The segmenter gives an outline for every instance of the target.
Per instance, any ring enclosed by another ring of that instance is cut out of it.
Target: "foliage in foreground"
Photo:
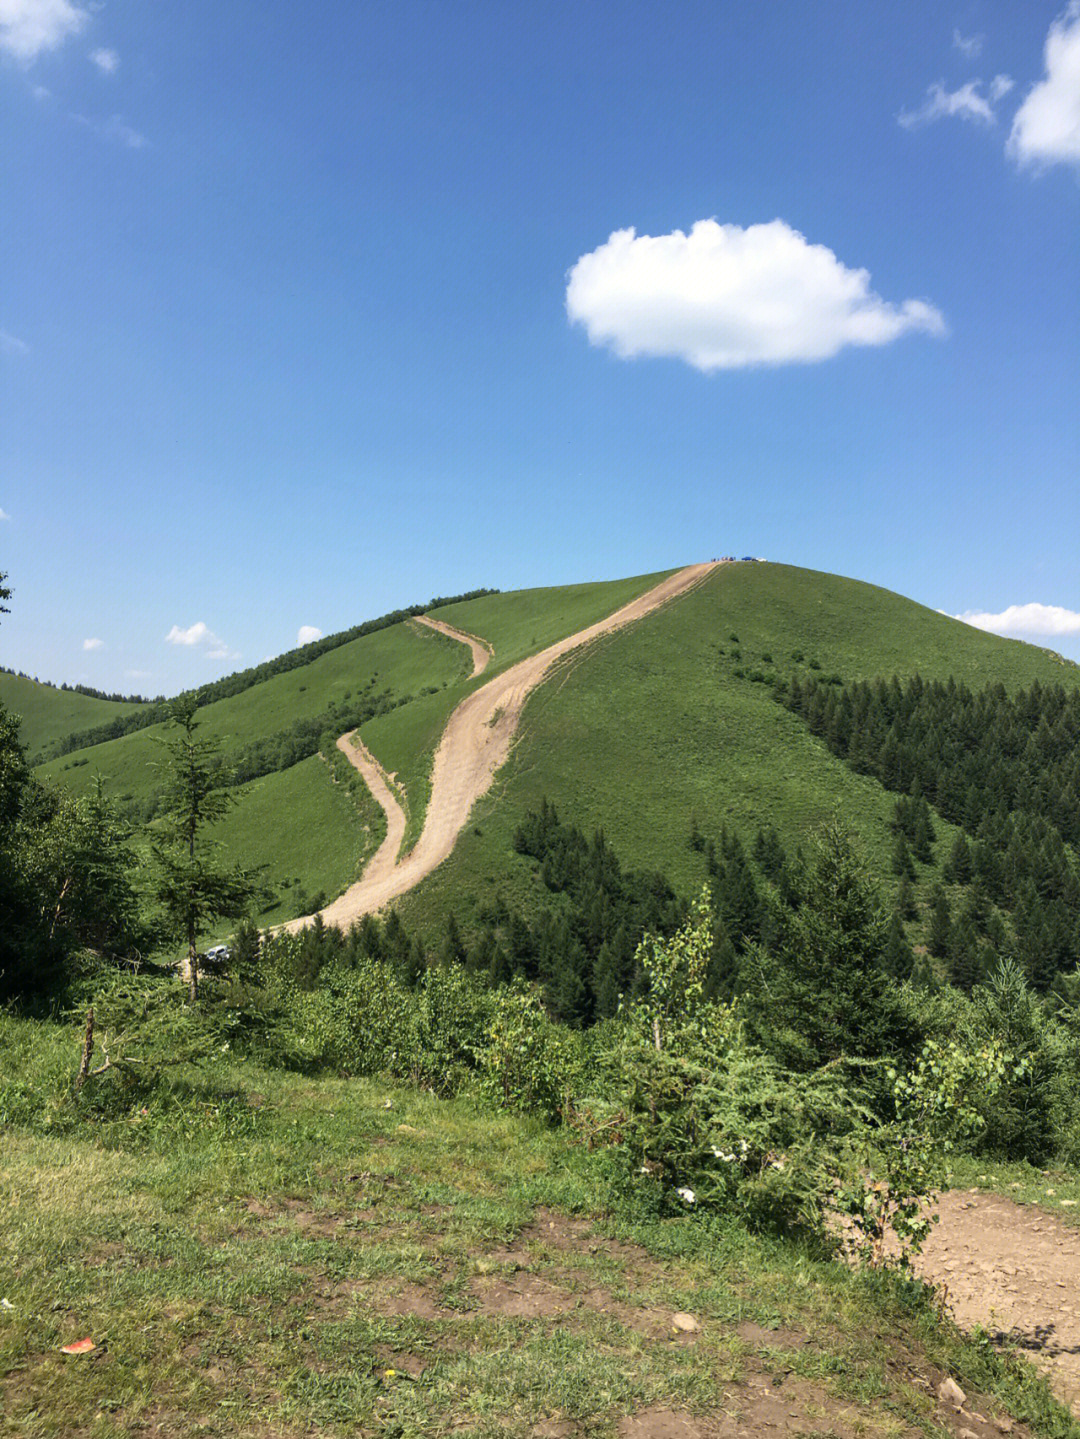
[[[991,1098],[1012,1063],[997,1045],[968,1057],[957,1050],[927,1049],[911,1071],[889,1070],[881,1058],[838,1055],[814,1067],[791,1067],[756,1041],[735,1002],[709,997],[705,984],[713,952],[711,905],[704,894],[685,923],[670,940],[651,936],[638,949],[645,985],[612,1020],[582,1032],[553,1021],[536,986],[521,980],[493,989],[458,964],[444,964],[410,975],[386,960],[340,948],[339,963],[314,967],[312,957],[325,938],[317,930],[267,939],[259,953],[244,934],[238,947],[248,978],[209,986],[202,1005],[182,1004],[173,981],[114,976],[97,995],[93,1024],[67,1120],[97,1109],[108,1114],[161,1092],[165,1067],[236,1048],[303,1072],[393,1076],[446,1096],[471,1088],[493,1106],[563,1123],[605,1156],[614,1195],[639,1215],[710,1211],[737,1217],[754,1229],[803,1234],[828,1245],[831,1213],[848,1212],[870,1258],[880,1263],[886,1230],[904,1246],[917,1246],[925,1231],[918,1214],[955,1139],[970,1139],[986,1121],[964,1096],[977,1080],[980,1095]],[[48,1122],[65,1122],[65,1095],[56,1093]],[[825,844],[819,867],[837,863],[837,850]]]

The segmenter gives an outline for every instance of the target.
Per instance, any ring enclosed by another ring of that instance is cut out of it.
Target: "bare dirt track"
[[[390,833],[400,817],[404,834],[404,818],[379,765],[367,752],[346,747],[347,735],[337,743],[365,777],[388,816],[388,836],[358,882],[321,912],[324,923],[345,927],[368,913],[374,913],[415,886],[448,858],[474,804],[488,790],[498,769],[506,762],[525,701],[558,661],[576,649],[639,620],[699,584],[716,566],[716,561],[685,567],[600,621],[519,662],[468,695],[451,714],[434,759],[430,799],[422,833],[414,849],[401,861],[388,866]],[[426,621],[471,645],[475,639],[438,622]],[[284,926],[292,931],[304,927],[311,919],[306,917]],[[369,776],[378,776],[378,789]]]
[[[384,770],[366,748],[355,730],[338,737],[337,747],[360,773],[387,818],[387,834],[376,852],[365,867],[365,878],[386,879],[393,871],[405,832],[407,821],[405,813],[393,792]],[[301,927],[305,921],[299,921],[294,927]]]
[[[1064,1224],[1044,1210],[980,1191],[949,1191],[939,1196],[939,1219],[914,1267],[921,1276],[947,1292],[945,1299],[959,1326],[967,1331],[981,1325],[999,1342],[1016,1347],[1047,1377],[1057,1397],[1080,1419],[1080,1230]]]
[[[483,672],[492,656],[493,651],[488,643],[443,621],[424,615],[416,616],[416,621],[468,646],[472,652],[473,662],[472,677],[477,677]]]

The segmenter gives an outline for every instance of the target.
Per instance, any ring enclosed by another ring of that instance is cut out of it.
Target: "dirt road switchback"
[[[498,769],[506,762],[526,699],[560,659],[580,647],[631,624],[698,585],[716,567],[717,561],[683,568],[605,618],[518,663],[469,694],[451,714],[434,759],[430,795],[423,831],[412,852],[396,861],[397,847],[390,849],[393,833],[404,833],[404,816],[377,763],[365,750],[353,746],[346,735],[338,744],[366,779],[388,818],[388,836],[357,882],[320,913],[325,923],[345,928],[369,912],[373,914],[417,885],[449,856],[474,804],[489,788]],[[310,922],[309,916],[283,927],[294,931]],[[456,637],[470,644],[474,638],[447,627]],[[474,664],[480,662],[474,649]]]
[[[445,622],[426,615],[420,615],[415,617],[418,622],[464,644],[470,648],[473,659],[472,678],[480,675],[487,666],[493,652],[492,647],[486,642]]]

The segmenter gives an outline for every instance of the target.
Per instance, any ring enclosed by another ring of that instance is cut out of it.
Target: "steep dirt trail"
[[[473,659],[473,669],[471,677],[475,678],[483,672],[493,654],[493,649],[488,643],[443,621],[424,615],[415,616],[416,621],[466,645],[470,648]]]
[[[358,882],[320,913],[325,923],[345,927],[406,893],[448,858],[475,802],[486,792],[507,756],[526,700],[559,660],[578,648],[627,626],[698,585],[717,566],[717,561],[685,567],[607,617],[509,668],[467,696],[452,712],[436,753],[432,772],[431,793],[422,834],[410,854],[387,869],[393,810],[401,811],[378,765],[366,751],[344,752],[368,780],[367,763],[380,783],[371,790],[388,815],[388,836]],[[289,930],[302,929],[313,917],[304,917],[283,927]]]
[[[360,773],[376,801],[384,811],[387,821],[387,833],[379,848],[365,866],[364,876],[382,881],[393,872],[404,835],[407,821],[405,812],[391,789],[384,770],[359,739],[358,731],[354,730],[338,737],[337,747]],[[305,921],[298,921],[300,927]]]
[[[958,1324],[967,1331],[982,1325],[996,1340],[1017,1346],[1048,1379],[1058,1398],[1080,1419],[1080,1230],[1064,1224],[1044,1210],[980,1191],[947,1191],[940,1196],[938,1210],[940,1217],[915,1264],[918,1274],[947,1292],[946,1301]]]

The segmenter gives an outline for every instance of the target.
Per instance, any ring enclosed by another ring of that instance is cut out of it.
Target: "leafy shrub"
[[[831,1195],[850,1169],[853,1139],[867,1118],[856,1087],[842,1065],[828,1065],[809,1074],[793,1075],[748,1040],[736,1005],[704,999],[705,979],[713,942],[708,894],[700,899],[689,922],[671,940],[645,939],[637,953],[648,980],[647,994],[626,1009],[611,1031],[624,1175],[655,1191],[662,1207],[671,1210],[720,1208],[736,1212],[755,1227],[808,1231],[822,1236]]]
[[[877,1267],[894,1261],[906,1269],[911,1253],[919,1251],[935,1219],[927,1209],[934,1190],[942,1181],[947,1156],[976,1137],[987,1123],[980,1109],[1019,1068],[996,1040],[973,1051],[953,1040],[947,1043],[930,1040],[908,1073],[888,1069],[896,1116],[868,1137],[868,1151],[854,1179],[837,1193],[837,1209],[849,1215],[853,1226],[851,1246],[859,1257]]]
[[[584,1075],[584,1042],[581,1032],[571,1030],[550,1020],[537,987],[518,980],[496,992],[485,1039],[477,1054],[485,1091],[502,1108],[538,1114],[552,1121],[567,1110]]]

